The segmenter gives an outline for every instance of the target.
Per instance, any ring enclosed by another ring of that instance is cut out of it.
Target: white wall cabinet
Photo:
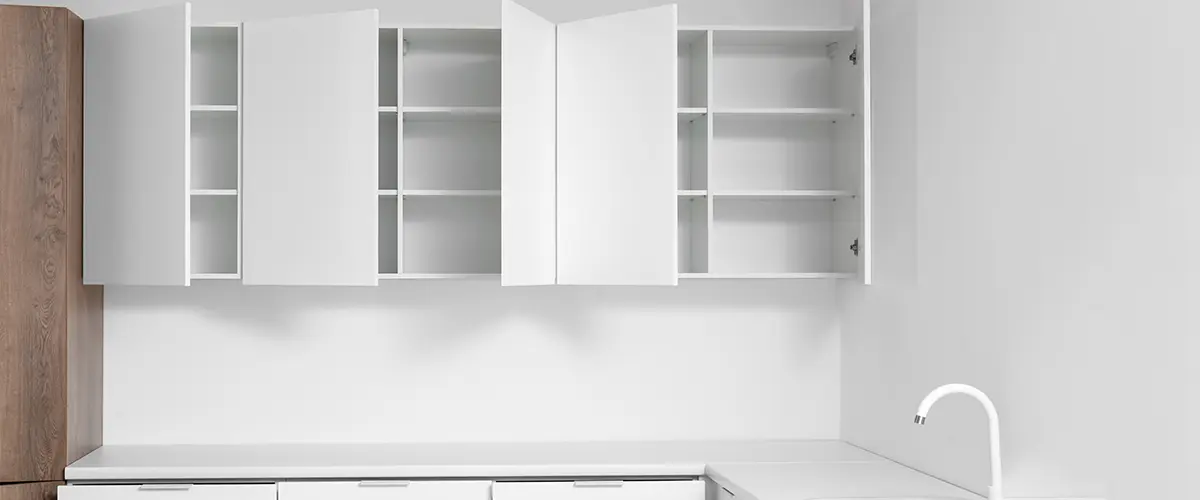
[[[63,500],[276,500],[276,484],[248,484],[228,485],[206,484],[145,484],[143,485],[67,485],[58,487],[58,499]]]
[[[676,285],[677,275],[675,175],[675,54],[676,6],[670,5],[555,25],[510,0],[502,0],[503,60],[502,181],[503,285]]]
[[[438,481],[379,480],[375,481],[320,481],[282,482],[278,484],[278,500],[491,500],[492,481]]]
[[[677,27],[674,5],[555,25],[511,0],[502,0],[502,28],[380,27],[374,12],[352,12],[224,26],[191,26],[187,3],[87,21],[85,53],[85,282],[114,285],[188,285],[192,279],[231,279],[259,285],[375,285],[379,279],[433,279],[501,276],[502,285],[672,285],[682,278],[855,278],[870,282],[870,113],[869,2],[850,0],[847,25],[810,28]]]
[[[705,483],[701,480],[616,481],[572,481],[522,482],[498,482],[493,487],[492,500],[703,500],[706,494]]]

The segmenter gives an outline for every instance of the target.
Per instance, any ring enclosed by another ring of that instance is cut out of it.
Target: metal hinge
[[[859,61],[859,54],[858,47],[854,47],[856,48],[851,52],[849,56],[849,60],[853,65],[857,66]]]
[[[859,254],[860,247],[859,243],[859,239],[856,238],[853,242],[848,248],[852,251],[853,255],[858,256]]]

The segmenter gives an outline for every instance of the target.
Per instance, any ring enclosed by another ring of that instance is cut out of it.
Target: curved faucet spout
[[[964,384],[948,384],[937,388],[928,394],[920,404],[913,422],[924,426],[929,411],[936,402],[946,395],[959,393],[972,396],[984,406],[989,420],[989,434],[991,473],[992,484],[989,488],[989,500],[1003,500],[1000,444],[999,433],[999,418],[995,406],[987,395],[975,387]]]

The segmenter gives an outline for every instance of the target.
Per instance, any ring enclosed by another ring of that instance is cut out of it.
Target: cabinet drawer
[[[678,481],[586,481],[564,482],[506,482],[496,483],[493,488],[493,500],[705,500],[705,488],[702,481],[692,480]]]
[[[279,500],[490,500],[491,481],[422,481],[380,480],[374,481],[280,482],[278,486]]]
[[[58,490],[58,500],[276,500],[276,484],[218,485],[163,484],[147,484],[145,485],[104,485],[60,486]]]

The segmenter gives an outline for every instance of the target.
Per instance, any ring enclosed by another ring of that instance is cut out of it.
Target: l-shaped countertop
[[[543,478],[613,477],[617,478],[706,476],[741,500],[806,500],[839,498],[928,497],[978,500],[979,496],[846,443],[831,441],[766,441],[531,443],[303,444],[228,445],[105,445],[66,468],[66,479],[73,483],[127,483],[141,481],[163,482],[280,480],[295,479]]]

